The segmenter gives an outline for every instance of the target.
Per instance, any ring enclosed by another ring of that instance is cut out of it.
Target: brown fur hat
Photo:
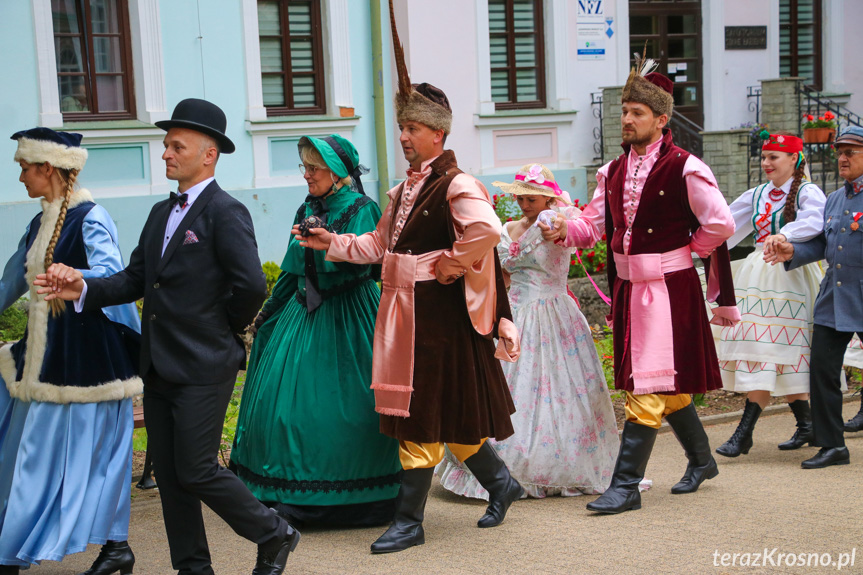
[[[452,111],[447,97],[443,91],[428,83],[415,84],[411,83],[397,29],[395,20],[393,2],[390,0],[389,5],[390,10],[393,44],[398,80],[398,88],[395,98],[396,117],[399,123],[413,121],[421,123],[434,130],[442,130],[447,134],[451,132],[452,118]]]
[[[657,115],[666,114],[670,120],[673,110],[673,81],[664,75],[652,71],[658,64],[651,59],[645,59],[642,64],[642,58],[636,53],[636,65],[632,68],[626,84],[623,88],[621,102],[635,102],[645,104]]]

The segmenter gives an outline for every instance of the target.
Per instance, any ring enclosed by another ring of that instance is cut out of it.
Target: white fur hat
[[[13,160],[36,164],[48,163],[57,168],[73,170],[81,170],[85,164],[88,156],[88,151],[80,146],[82,135],[77,133],[59,132],[43,127],[39,127],[28,130],[17,132],[10,137],[18,142],[18,147]]]

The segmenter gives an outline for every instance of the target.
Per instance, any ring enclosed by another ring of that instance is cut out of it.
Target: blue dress
[[[51,316],[46,304],[31,286],[27,331],[20,342],[0,348],[0,565],[26,566],[45,560],[59,561],[66,555],[83,551],[88,544],[127,539],[130,510],[132,433],[133,429],[132,397],[142,391],[143,385],[137,374],[137,350],[140,322],[133,303],[77,315],[70,303],[59,316]],[[95,204],[86,189],[73,193],[53,259],[81,270],[85,278],[109,276],[123,269],[116,228],[106,211]],[[0,282],[0,312],[6,309],[27,292],[36,274],[43,272],[45,251],[54,229],[61,203],[43,202],[43,211],[30,223],[16,251],[7,264]]]

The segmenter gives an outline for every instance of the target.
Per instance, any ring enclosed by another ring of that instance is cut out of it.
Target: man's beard
[[[639,135],[635,130],[628,132],[622,132],[622,139],[624,143],[633,146],[638,146],[636,147],[644,146],[650,143],[652,139],[652,134],[643,135]]]

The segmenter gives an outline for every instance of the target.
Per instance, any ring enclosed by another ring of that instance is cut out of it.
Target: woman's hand
[[[782,234],[774,234],[766,237],[764,243],[764,250],[765,254],[772,254],[776,248],[778,244],[787,243],[787,237]]]
[[[764,261],[772,265],[788,261],[792,259],[794,254],[794,245],[790,242],[784,241],[786,242],[775,242],[773,243],[769,252],[766,248],[763,254]]]
[[[566,218],[559,214],[555,219],[553,225],[549,226],[541,222],[538,223],[538,226],[541,231],[544,240],[548,241],[565,240],[567,233]]]
[[[332,239],[332,234],[324,228],[313,228],[308,231],[309,236],[302,236],[299,225],[294,225],[291,231],[293,235],[297,236],[300,246],[323,251],[327,250],[331,243]]]
[[[84,287],[83,276],[81,272],[64,264],[55,263],[51,265],[45,273],[37,275],[33,285],[40,287],[37,291],[38,294],[45,294],[45,300],[49,301],[57,298],[69,301],[75,300],[79,298]]]

